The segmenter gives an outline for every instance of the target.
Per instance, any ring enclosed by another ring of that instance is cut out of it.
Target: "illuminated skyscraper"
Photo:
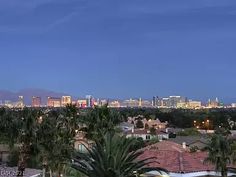
[[[23,96],[19,96],[18,99],[17,107],[22,108],[24,107],[24,97]]]
[[[153,96],[152,105],[154,107],[156,107],[157,106],[158,98],[157,96]]]
[[[123,103],[126,107],[133,107],[131,108],[139,107],[139,100],[130,98],[129,100],[124,100]]]
[[[178,96],[170,96],[169,99],[169,103],[168,107],[175,108],[177,108],[177,104],[179,103],[183,103],[183,104],[187,102],[187,98],[186,97]]]
[[[210,99],[208,101],[207,107],[212,108],[218,108],[220,105],[218,98],[216,98],[215,101]]]
[[[87,100],[85,99],[78,99],[77,102],[77,107],[81,108],[85,108],[87,103]]]
[[[139,107],[142,107],[142,100],[143,99],[139,98]]]
[[[72,97],[70,96],[62,96],[61,102],[62,106],[66,106],[67,104],[71,104],[72,102]]]
[[[52,97],[48,97],[47,104],[48,107],[61,107],[61,99],[59,98]]]
[[[109,102],[109,107],[113,107],[118,108],[121,106],[119,101],[118,100],[114,100],[114,101]]]
[[[32,99],[32,107],[40,107],[41,105],[41,97],[37,97],[33,96]]]
[[[92,107],[93,105],[93,99],[91,95],[86,95],[86,107]]]

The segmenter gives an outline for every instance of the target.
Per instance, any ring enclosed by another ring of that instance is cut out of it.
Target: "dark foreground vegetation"
[[[199,128],[206,128],[213,129],[219,127],[223,127],[227,129],[231,129],[236,130],[236,109],[202,109],[198,110],[182,109],[153,109],[149,108],[145,109],[131,109],[125,108],[119,110],[122,116],[126,117],[131,116],[131,117],[140,115],[144,115],[144,117],[151,119],[158,118],[163,122],[168,121],[169,125],[169,126],[173,127],[182,128],[189,128],[194,127],[194,121],[197,121],[196,122],[195,126],[199,125]],[[206,125],[202,125],[202,122],[206,122],[206,119],[210,121],[209,127],[206,127]]]
[[[153,159],[145,159],[142,161],[137,160],[141,152],[132,151],[140,148],[140,140],[128,139],[122,136],[121,132],[117,127],[121,122],[126,121],[128,116],[135,116],[142,115],[146,118],[151,119],[159,118],[162,121],[168,121],[170,127],[187,128],[199,125],[202,128],[214,129],[220,127],[227,129],[236,129],[236,110],[172,110],[168,109],[164,110],[152,109],[110,109],[105,106],[100,108],[96,107],[92,109],[79,110],[74,105],[68,105],[67,107],[58,109],[36,109],[30,108],[16,109],[0,108],[0,138],[1,144],[6,144],[10,146],[11,154],[7,166],[18,166],[18,176],[23,176],[25,168],[37,168],[43,170],[43,176],[84,176],[93,177],[97,176],[106,177],[121,177],[133,177],[146,171],[145,166]],[[218,170],[222,172],[222,176],[226,175],[226,166],[235,160],[235,144],[228,139],[228,134],[220,132],[213,137],[208,149],[209,153],[208,161],[215,164]],[[75,137],[78,132],[82,132],[87,140],[94,142],[93,149],[87,149],[87,153],[76,152],[74,147]],[[209,119],[209,126],[200,123]]]

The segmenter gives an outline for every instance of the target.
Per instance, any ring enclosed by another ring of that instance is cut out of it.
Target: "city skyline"
[[[0,100],[2,104],[5,101],[9,102],[7,101],[13,102],[17,101],[19,98],[19,96],[23,96],[26,104],[29,105],[33,102],[34,99],[35,103],[36,104],[40,104],[38,103],[39,101],[42,105],[47,103],[47,99],[51,97],[56,99],[64,97],[67,99],[67,96],[71,97],[72,101],[76,101],[81,99],[86,101],[87,97],[91,97],[94,99],[114,101],[121,101],[130,100],[130,99],[138,101],[140,99],[142,99],[142,101],[148,101],[151,103],[155,96],[155,99],[165,99],[173,97],[181,97],[181,99],[185,99],[189,101],[199,101],[203,104],[207,104],[211,99],[213,101],[217,99],[219,103],[223,103],[226,105],[233,104],[231,103],[236,103],[235,99],[231,99],[227,100],[217,96],[213,97],[208,97],[203,99],[194,97],[190,97],[187,95],[173,95],[175,94],[169,95],[162,95],[158,94],[146,97],[135,96],[125,97],[119,96],[121,97],[100,97],[96,95],[90,94],[89,93],[85,95],[73,95],[69,93],[53,91],[52,90],[38,89],[23,89],[16,92],[6,91],[0,90]]]
[[[171,96],[165,97],[153,96],[152,100],[139,98],[137,99],[133,98],[127,99],[105,99],[93,97],[92,95],[87,95],[84,97],[78,97],[76,98],[69,95],[55,96],[50,95],[45,98],[47,98],[46,103],[42,101],[42,97],[38,95],[36,96],[31,96],[31,102],[30,104],[26,102],[24,96],[20,94],[17,101],[5,100],[0,100],[0,107],[17,108],[29,107],[38,108],[42,107],[55,108],[65,107],[68,105],[72,104],[79,108],[92,108],[96,106],[100,107],[106,105],[111,108],[160,108],[183,109],[212,109],[221,108],[219,109],[226,108],[236,108],[236,103],[227,104],[217,98],[213,99],[208,99],[207,103],[197,100],[190,99],[185,96]]]
[[[70,0],[38,0],[32,1],[24,0],[20,1],[14,0],[10,1],[2,0],[0,4],[0,13],[5,14],[0,17],[0,39],[1,50],[0,54],[1,62],[0,68],[2,75],[0,79],[1,85],[0,89],[15,91],[25,88],[44,88],[50,90],[60,91],[74,95],[82,95],[91,94],[97,97],[121,98],[137,97],[148,98],[154,95],[186,95],[191,98],[205,99],[218,97],[224,99],[236,99],[235,91],[236,83],[233,78],[236,73],[235,66],[236,27],[235,20],[236,2],[232,0],[227,1],[215,0],[204,1],[206,0],[193,1],[189,0],[173,1],[158,1],[152,0],[148,1],[110,1],[106,0],[100,1]]]

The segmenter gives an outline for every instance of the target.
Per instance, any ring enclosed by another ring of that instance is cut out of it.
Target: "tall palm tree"
[[[84,115],[80,116],[79,121],[80,124],[82,128],[80,130],[85,132],[85,135],[87,139],[93,140],[97,140],[102,139],[102,136],[108,132],[113,131],[117,130],[116,129],[115,127],[122,121],[121,116],[115,111],[108,108],[106,104],[105,106],[100,107],[96,107]]]
[[[57,122],[57,118],[54,113],[55,112],[50,112],[50,113],[43,116],[39,128],[38,133],[37,131],[38,147],[39,151],[38,156],[39,160],[41,163],[43,170],[43,177],[45,177],[46,173],[47,169],[48,170],[51,160],[52,153],[56,144],[56,140],[55,142],[57,132],[57,128],[56,126]]]
[[[18,131],[17,143],[19,148],[19,155],[18,168],[18,172],[17,176],[19,177],[23,176],[27,161],[30,157],[33,152],[36,148],[35,148],[37,144],[37,138],[36,133],[38,128],[37,123],[37,121],[40,116],[40,111],[34,109],[24,108],[25,109],[19,111],[18,113],[19,117],[17,118],[20,120],[21,126],[20,124],[20,128]]]
[[[227,177],[227,166],[232,164],[236,162],[236,154],[235,149],[233,149],[232,143],[228,138],[227,136],[224,136],[220,134],[215,134],[212,138],[207,148],[208,152],[208,156],[205,160],[205,162],[209,162],[215,165],[216,171],[221,172],[221,176],[223,177]]]
[[[46,170],[48,170],[55,174],[59,176],[64,173],[66,164],[70,163],[72,158],[72,154],[74,153],[74,139],[76,131],[77,125],[77,109],[72,105],[68,105],[67,107],[61,110],[51,111],[46,114],[42,119],[38,133],[39,149],[40,149],[39,156],[42,163],[43,169],[43,176],[45,176]]]
[[[53,159],[55,159],[54,168],[56,168],[59,176],[65,172],[66,165],[71,162],[72,156],[74,152],[74,146],[76,131],[78,127],[77,123],[78,115],[77,109],[75,105],[69,104],[63,109],[58,118],[57,123],[57,136],[55,150],[53,153],[54,155]],[[56,153],[55,155],[56,150],[59,154]]]
[[[107,133],[104,137],[104,143],[101,144],[100,141],[96,141],[95,146],[91,149],[87,149],[88,153],[78,153],[75,159],[74,158],[74,163],[72,167],[89,177],[133,177],[139,173],[144,173],[146,169],[145,166],[152,162],[154,158],[151,158],[142,160],[138,160],[138,158],[143,152],[141,151],[129,152],[130,147],[133,143],[134,140],[125,138],[124,136],[121,137],[112,133]]]

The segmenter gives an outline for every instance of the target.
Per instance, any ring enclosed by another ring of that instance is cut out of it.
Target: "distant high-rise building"
[[[142,100],[142,107],[152,107],[152,102],[148,100]]]
[[[47,105],[49,107],[61,107],[61,98],[49,97],[48,96]]]
[[[107,105],[108,104],[108,100],[107,99],[104,99],[100,100],[98,105],[101,106]]]
[[[169,98],[163,98],[162,101],[162,107],[169,107],[170,103],[169,105]]]
[[[176,96],[170,96],[169,99],[169,103],[168,107],[175,108],[177,108],[177,104],[179,103],[183,103],[183,104],[187,102],[187,98],[186,97]]]
[[[4,106],[11,108],[13,107],[13,102],[12,104],[11,100],[5,100],[4,102]]]
[[[32,99],[32,107],[40,107],[41,105],[41,97],[39,97],[33,96]]]
[[[210,108],[218,108],[220,105],[218,98],[216,98],[215,101],[210,99],[208,101],[207,107]]]
[[[139,107],[142,107],[142,100],[143,99],[139,98]]]
[[[159,98],[158,96],[154,97],[153,96],[153,100],[152,103],[156,103],[152,105],[154,106],[157,107],[176,108],[183,107],[187,107],[187,105],[188,99],[186,97],[178,96],[171,96],[163,98]]]
[[[201,101],[194,101],[190,100],[188,103],[188,108],[194,109],[199,108],[203,107],[202,106],[202,105]]]
[[[18,99],[18,103],[17,101],[16,107],[23,108],[24,106],[24,97],[23,96],[19,96]]]
[[[90,95],[86,95],[86,107],[93,107],[93,97]]]
[[[121,106],[119,101],[117,100],[109,102],[109,107],[113,107],[118,108]]]
[[[87,103],[87,100],[85,99],[78,99],[77,102],[77,107],[81,108],[85,108]]]
[[[158,106],[157,105],[157,97],[155,96],[153,96],[152,105],[154,107]]]
[[[231,106],[232,108],[236,108],[236,103],[232,103]]]
[[[185,102],[177,102],[177,106],[174,108],[187,108],[187,103]]]
[[[62,96],[61,101],[61,105],[64,106],[65,106],[72,103],[72,97],[70,96]]]
[[[134,99],[130,98],[129,100],[124,100],[123,103],[126,107],[139,107],[139,100]]]
[[[156,102],[157,106],[158,107],[162,107],[163,105],[163,99],[159,97],[157,97],[157,104]]]

